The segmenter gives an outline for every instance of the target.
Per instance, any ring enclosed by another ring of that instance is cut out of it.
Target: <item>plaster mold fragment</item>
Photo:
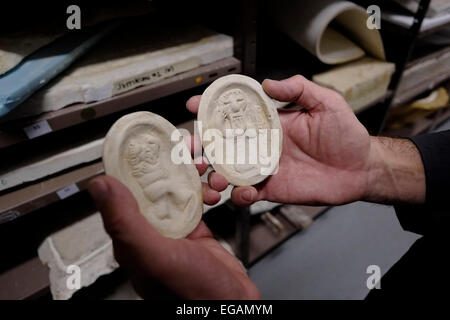
[[[190,157],[190,153],[184,141],[178,142],[171,141],[171,135],[178,130],[169,122],[163,118],[150,112],[135,112],[120,118],[111,128],[106,137],[104,146],[103,159],[106,174],[115,177],[127,186],[137,200],[141,212],[153,227],[165,236],[172,238],[182,238],[188,235],[198,224],[201,218],[203,209],[202,198],[202,189],[199,175],[192,161],[178,163],[172,160],[172,149],[181,148],[182,153]]]
[[[114,258],[112,245],[112,241],[104,229],[100,213],[95,213],[47,237],[38,249],[38,255],[42,263],[49,267],[49,272],[50,288],[53,298],[57,300],[65,300],[70,298],[79,288],[76,288],[77,283],[75,279],[77,272],[80,276],[80,288],[85,287],[90,285],[95,282],[98,277],[109,273],[116,269],[118,265]]]
[[[227,178],[230,183],[238,186],[253,185],[262,181],[270,175],[274,173],[277,168],[282,148],[282,130],[280,121],[274,101],[264,92],[260,84],[253,79],[242,75],[229,75],[216,80],[206,89],[201,98],[198,115],[200,133],[202,137],[202,142],[206,155],[215,170]]]

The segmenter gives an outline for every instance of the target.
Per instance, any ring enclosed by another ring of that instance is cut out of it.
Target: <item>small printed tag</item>
[[[11,211],[7,211],[0,214],[0,224],[5,223],[9,221],[13,220],[20,216],[20,214],[19,212],[14,210],[9,210]]]
[[[45,120],[38,122],[26,127],[23,129],[29,139],[32,139],[49,133],[53,131],[52,130],[49,124],[46,120]]]
[[[58,191],[57,192],[58,197],[62,200],[66,198],[71,196],[76,193],[79,192],[79,189],[77,185],[76,184],[72,184],[63,188]]]
[[[199,66],[200,62],[199,58],[194,57],[183,61],[168,65],[160,67],[156,69],[118,81],[113,86],[112,96],[125,92],[129,91],[138,87],[150,84],[169,77],[179,73],[187,71],[195,68]]]

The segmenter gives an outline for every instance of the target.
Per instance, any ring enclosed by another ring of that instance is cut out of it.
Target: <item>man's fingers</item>
[[[221,197],[220,193],[218,191],[211,189],[207,183],[202,183],[203,198],[203,202],[208,205],[213,205],[220,201]]]
[[[124,185],[114,178],[107,176],[102,176],[94,179],[89,183],[88,190],[92,197],[99,211],[101,212],[105,226],[105,228],[112,237],[123,238],[127,238],[131,232],[133,234],[137,231],[148,226],[148,224],[144,217],[140,214],[137,203],[130,191]],[[138,230],[134,230],[136,227]]]
[[[192,97],[187,101],[186,106],[189,111],[195,114],[199,113],[198,112],[199,105],[200,103],[201,95],[197,95]]]
[[[294,102],[310,111],[322,109],[326,106],[332,106],[333,104],[330,100],[338,96],[338,94],[330,89],[324,88],[308,80],[302,76],[298,75],[280,81],[267,79],[263,81],[262,85],[267,94],[273,98],[285,102]]]
[[[198,171],[200,176],[202,176],[207,170],[209,165],[204,157],[201,157],[201,158],[194,160],[195,165]]]
[[[165,238],[148,223],[144,216],[140,213],[138,205],[132,194],[124,185],[114,178],[107,176],[101,176],[96,178],[89,183],[88,190],[102,216],[104,224],[106,230],[113,240],[114,250],[116,258],[121,265],[132,270],[139,270],[143,272],[158,272],[159,269],[168,268],[171,262],[167,257],[167,252],[175,250],[175,245],[172,239]],[[152,270],[147,270],[149,265],[153,265]]]
[[[224,190],[228,187],[228,182],[225,177],[218,173],[214,171],[211,171],[208,176],[208,183],[211,188],[215,190],[220,192]]]
[[[242,206],[246,206],[250,205],[259,200],[260,200],[258,192],[254,187],[250,186],[247,186],[243,187],[235,187],[232,191],[231,196],[231,200],[237,205]]]

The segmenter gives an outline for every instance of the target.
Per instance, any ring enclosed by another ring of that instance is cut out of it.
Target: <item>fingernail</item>
[[[88,190],[90,194],[96,203],[98,204],[102,202],[108,197],[109,191],[108,185],[102,180],[95,180],[95,179],[90,182],[88,186]]]
[[[242,199],[247,202],[251,202],[253,198],[253,192],[252,194],[251,190],[247,190],[243,192],[241,196]]]

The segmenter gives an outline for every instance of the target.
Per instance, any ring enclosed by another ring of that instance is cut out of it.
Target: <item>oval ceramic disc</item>
[[[241,75],[229,75],[220,78],[215,81],[206,89],[201,98],[198,115],[199,127],[206,156],[216,171],[221,174],[232,184],[238,186],[244,186],[258,184],[277,170],[282,148],[282,129],[277,110],[272,99],[266,94],[259,83],[254,79]]]
[[[103,150],[103,161],[106,174],[114,177],[126,185],[137,200],[140,210],[153,227],[165,236],[173,238],[181,238],[186,236],[197,226],[201,219],[203,209],[201,180],[193,163],[175,164],[171,158],[172,149],[177,143],[171,141],[171,135],[177,129],[165,119],[150,112],[135,112],[120,118],[111,128],[106,137]],[[183,153],[191,154],[182,140],[180,145],[183,149]]]

